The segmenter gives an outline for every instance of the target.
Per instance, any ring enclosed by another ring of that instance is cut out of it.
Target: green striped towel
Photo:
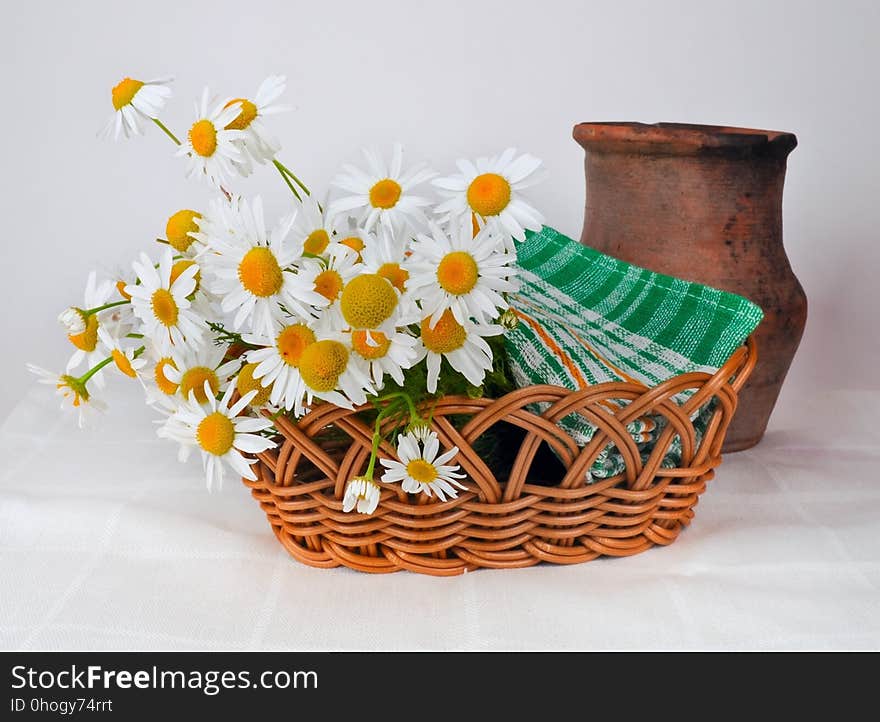
[[[759,324],[764,314],[756,304],[740,296],[643,269],[584,246],[547,226],[539,233],[530,233],[517,249],[521,289],[508,299],[520,322],[505,338],[513,376],[518,387],[550,383],[575,390],[606,381],[637,381],[651,387],[679,374],[695,371],[715,372]],[[628,429],[646,459],[666,419],[647,416],[632,422]],[[622,473],[624,461],[616,449],[609,447],[600,454],[589,473],[589,481]],[[596,429],[581,415],[571,414],[560,421],[560,425],[581,447],[590,441]],[[680,440],[676,437],[662,465],[673,468],[680,462]],[[698,437],[711,417],[711,408],[704,407],[693,414]],[[682,404],[690,393],[679,394],[675,400]],[[544,411],[548,404],[539,404],[536,411]]]

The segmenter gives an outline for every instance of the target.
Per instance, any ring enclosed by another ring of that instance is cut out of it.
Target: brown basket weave
[[[468,476],[465,492],[447,502],[401,491],[399,484],[382,486],[381,500],[373,516],[341,511],[345,482],[366,469],[373,433],[353,412],[329,404],[319,405],[296,423],[280,416],[275,423],[284,440],[276,449],[259,455],[256,481],[244,481],[259,502],[279,540],[296,559],[315,567],[345,566],[361,571],[379,573],[407,570],[434,575],[454,575],[481,567],[512,568],[547,562],[562,564],[580,563],[601,556],[627,556],[673,542],[694,515],[693,508],[721,460],[721,445],[737,404],[737,394],[757,361],[754,343],[750,339],[715,374],[687,373],[650,388],[632,383],[603,383],[578,392],[552,386],[535,386],[518,390],[496,400],[446,397],[433,406],[433,427],[444,447],[459,446],[457,461]],[[524,432],[508,478],[500,481],[472,447],[473,442],[499,421],[518,427]],[[645,463],[626,424],[647,414],[663,415],[668,421]],[[626,461],[625,473],[587,485],[584,474],[607,445],[614,444]],[[581,449],[555,422],[573,412],[584,414],[598,429],[589,444]],[[689,415],[714,398],[718,401],[699,444]],[[675,435],[681,438],[682,460],[678,468],[660,468]],[[550,407],[540,416],[525,408],[536,402],[550,402]],[[695,393],[681,406],[671,398],[690,388]],[[471,417],[459,432],[447,417]],[[381,455],[396,459],[393,447],[383,443]],[[538,453],[544,442],[556,455]],[[611,400],[630,400],[623,408]]]

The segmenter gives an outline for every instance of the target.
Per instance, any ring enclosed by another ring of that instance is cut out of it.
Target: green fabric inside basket
[[[715,372],[759,324],[764,314],[756,304],[741,296],[643,269],[584,246],[547,226],[539,233],[528,233],[525,241],[517,246],[520,288],[509,300],[521,321],[505,338],[516,385],[552,384],[575,390],[606,381],[636,380],[650,387],[679,374],[695,371]],[[644,417],[630,424],[628,429],[646,458],[665,421],[662,417]],[[623,461],[616,449],[608,448],[602,452],[591,469],[592,480],[623,472]],[[559,422],[580,446],[589,442],[596,429],[582,416],[573,413]],[[693,414],[698,435],[704,430],[712,411],[706,407]],[[680,441],[676,439],[664,460],[664,466],[676,466],[680,460]],[[686,392],[675,398],[680,404],[689,396]],[[536,405],[539,412],[547,408],[547,404]]]

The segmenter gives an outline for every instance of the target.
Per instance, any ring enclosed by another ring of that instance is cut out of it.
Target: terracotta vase
[[[802,335],[807,316],[807,298],[789,263],[782,240],[782,198],[787,156],[798,143],[794,134],[764,130],[665,123],[650,125],[635,123],[582,123],[574,127],[574,138],[586,149],[586,209],[581,243],[646,268],[744,295],[761,306],[766,316],[755,333],[759,363],[740,395],[739,406],[728,433],[724,451],[733,451],[752,447],[761,439]]]

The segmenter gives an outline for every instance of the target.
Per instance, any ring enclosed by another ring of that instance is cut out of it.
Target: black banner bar
[[[281,713],[302,721],[304,712],[319,712],[323,719],[336,720],[344,710],[347,719],[437,718],[437,714],[448,714],[451,722],[472,717],[476,707],[520,717],[526,704],[550,709],[593,712],[601,699],[622,706],[630,719],[634,705],[664,700],[661,708],[671,703],[670,695],[686,703],[710,693],[725,697],[724,709],[748,700],[742,696],[744,680],[749,699],[784,700],[789,707],[804,690],[816,691],[806,681],[804,659],[792,654],[754,655],[584,653],[348,652],[321,653],[301,652],[1,652],[6,694],[0,701],[0,720],[63,719],[175,720],[194,713],[193,720],[255,719],[264,712]],[[822,686],[828,688],[833,655],[821,656]],[[798,671],[796,689],[773,670]]]

